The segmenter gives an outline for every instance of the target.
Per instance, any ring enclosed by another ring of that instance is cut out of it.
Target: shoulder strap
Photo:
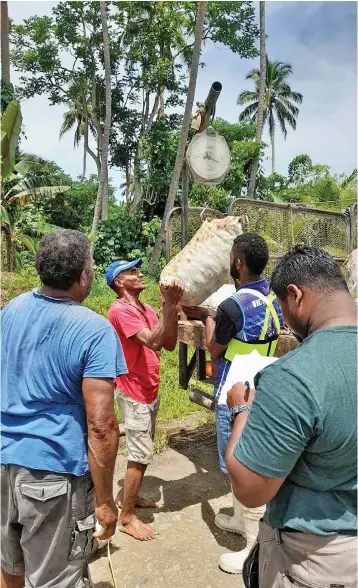
[[[270,315],[271,315],[276,329],[279,335],[281,328],[279,318],[276,310],[273,305],[273,302],[276,298],[274,293],[272,292],[267,296],[256,290],[249,288],[240,288],[235,294],[230,297],[232,299],[239,305],[237,298],[240,293],[247,294],[254,296],[264,302],[266,306],[266,309],[263,327],[260,335],[258,340],[264,340],[267,332]]]
[[[272,291],[267,298],[267,306],[264,321],[263,327],[260,335],[259,340],[265,339],[268,327],[268,323],[270,314],[271,314],[278,335],[281,329],[280,323],[277,312],[273,305],[273,300],[275,299],[275,295]]]

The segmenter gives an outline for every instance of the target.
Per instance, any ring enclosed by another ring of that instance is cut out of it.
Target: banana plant
[[[38,220],[33,220],[27,221],[25,227],[22,215],[22,207],[13,207],[11,211],[6,209],[3,205],[0,205],[0,227],[5,236],[6,241],[7,259],[7,269],[10,273],[14,271],[16,253],[20,250],[25,249],[35,255],[38,245],[38,241],[37,237],[41,237],[46,234],[59,229],[60,227],[45,222],[40,214],[37,216]]]
[[[15,203],[22,205],[31,202],[36,202],[39,197],[54,197],[69,190],[70,186],[58,186],[54,185],[55,179],[50,176],[26,177],[31,170],[31,163],[24,158],[14,165],[13,172],[4,182],[4,192],[7,186],[11,186],[9,190],[2,196],[3,203],[6,208],[10,205]],[[14,180],[18,182],[13,186]]]
[[[0,225],[6,239],[7,259],[7,268],[9,272],[14,271],[16,249],[25,248],[33,253],[37,250],[33,234],[40,236],[48,232],[58,229],[58,227],[48,224],[40,215],[37,221],[32,220],[24,227],[21,210],[24,205],[31,203],[37,204],[42,197],[54,197],[69,190],[70,186],[60,186],[54,185],[56,179],[47,175],[28,177],[33,168],[30,160],[23,158],[13,166],[12,173],[7,175],[1,184],[2,200]]]
[[[1,168],[0,179],[1,183],[12,175],[15,165],[15,157],[18,140],[21,129],[22,118],[19,101],[12,100],[8,105],[5,111],[1,117]]]

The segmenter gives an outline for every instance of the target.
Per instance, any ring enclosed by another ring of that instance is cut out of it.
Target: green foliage
[[[12,84],[6,84],[2,79],[1,86],[1,113],[2,115],[5,111],[8,105],[14,98],[14,88]]]
[[[143,152],[141,163],[141,172],[143,176],[143,187],[142,208],[146,219],[156,215],[162,216],[164,211],[167,196],[179,141],[179,132],[170,129],[171,124],[166,118],[156,121],[153,125],[151,131],[145,142]],[[177,126],[174,122],[173,126]]]
[[[137,217],[129,217],[125,211],[124,207],[120,207],[115,216],[107,221],[100,221],[94,255],[96,265],[103,266],[108,264],[117,259],[125,259],[132,250],[137,249],[141,242],[141,219]]]
[[[146,218],[162,214],[178,138],[174,132],[180,128],[180,116],[168,113],[168,109],[183,105],[193,46],[197,2],[124,2],[113,3],[108,13],[111,65],[113,81],[110,147],[111,162],[126,172],[126,196],[129,201],[133,196],[133,181]],[[65,103],[68,108],[60,134],[75,128],[74,142],[77,146],[87,127],[95,138],[100,152],[99,136],[104,117],[104,80],[102,38],[98,2],[60,2],[53,9],[51,16],[29,18],[20,24],[11,23],[10,36],[12,47],[11,59],[14,66],[20,73],[19,96],[27,98],[39,95],[47,95],[51,104]],[[259,32],[255,22],[254,7],[250,2],[208,2],[205,20],[203,42],[220,43],[244,58],[251,58],[258,54],[254,44]],[[65,52],[73,56],[73,65],[63,62]],[[159,100],[158,110],[151,110],[153,105]]]
[[[47,199],[44,203],[42,207],[43,212],[52,224],[56,224],[69,229],[81,230],[87,233],[91,225],[93,214],[98,188],[98,183],[95,176],[92,176],[88,179],[80,179],[76,180],[68,179],[69,191],[65,194],[59,195],[52,199]],[[110,185],[110,194],[109,199],[113,206],[114,200],[114,190]]]
[[[195,207],[206,207],[214,209],[224,213],[226,213],[233,199],[225,188],[218,186],[207,186],[194,183],[192,186],[190,193],[190,206]]]
[[[147,222],[139,215],[135,217],[128,215],[124,206],[118,208],[109,221],[101,221],[99,227],[94,254],[96,266],[102,270],[106,267],[113,261],[117,259],[130,259],[143,258],[143,271],[146,273],[151,250],[154,244],[156,236],[160,228],[161,221],[157,216]],[[161,264],[158,271],[164,266]]]
[[[13,173],[15,162],[16,150],[21,129],[22,118],[20,104],[17,100],[12,100],[7,106],[5,111],[1,116],[1,181],[6,180]]]
[[[300,154],[294,158],[288,167],[288,177],[277,174],[262,178],[258,181],[258,194],[261,199],[276,202],[289,202],[301,205],[307,205],[313,207],[339,211],[353,204],[356,200],[357,195],[356,186],[356,175],[354,171],[349,178],[345,175],[339,176],[332,176],[328,166],[320,164],[313,164],[311,158],[305,154]]]

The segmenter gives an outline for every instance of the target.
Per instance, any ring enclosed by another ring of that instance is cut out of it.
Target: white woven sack
[[[176,279],[182,283],[185,289],[181,302],[184,306],[195,306],[199,305],[230,280],[230,253],[235,237],[242,234],[242,230],[239,217],[231,217],[219,219],[206,220],[188,244],[169,262],[162,272],[160,282],[164,285],[169,285]]]
[[[357,286],[358,276],[358,249],[355,249],[349,256],[346,262],[348,275],[347,280],[349,291],[352,296],[357,303],[358,299],[358,290]]]
[[[204,301],[200,306],[207,308],[212,308],[210,309],[216,310],[220,304],[226,300],[236,292],[235,284],[224,284],[215,292]]]

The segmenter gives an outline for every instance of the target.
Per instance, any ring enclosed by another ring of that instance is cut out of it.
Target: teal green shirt
[[[311,335],[298,347],[258,374],[255,381],[256,395],[249,417],[234,452],[237,459],[250,470],[272,478],[285,478],[283,485],[267,507],[265,522],[275,528],[289,527],[301,531],[318,535],[342,534],[355,535],[357,528],[357,328],[344,326],[318,330]]]

